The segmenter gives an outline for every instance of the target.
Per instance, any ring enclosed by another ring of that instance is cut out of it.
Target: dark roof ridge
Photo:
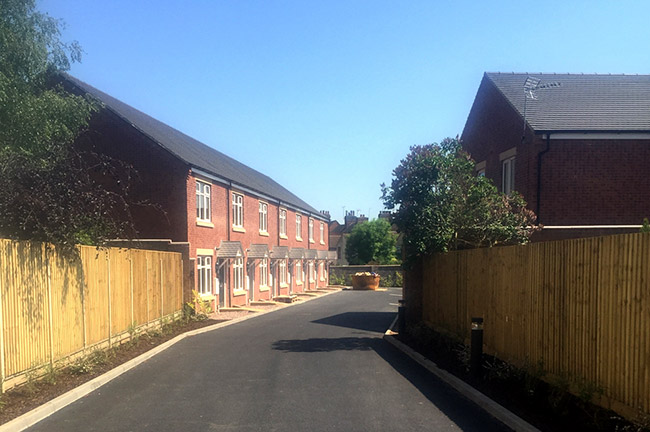
[[[580,73],[572,72],[508,72],[490,71],[486,71],[485,74],[488,75],[528,75],[535,76],[533,75],[554,76],[562,75],[569,76],[650,76],[650,74],[628,73],[590,73],[578,72]]]

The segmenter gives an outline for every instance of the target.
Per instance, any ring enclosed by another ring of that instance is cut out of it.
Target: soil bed
[[[589,432],[602,431],[621,431],[637,432],[650,431],[650,418],[639,418],[639,424],[630,423],[614,412],[588,402],[599,390],[586,388],[580,398],[559,387],[550,385],[541,379],[541,370],[539,366],[533,366],[524,370],[518,369],[491,356],[483,356],[483,372],[481,378],[473,378],[469,372],[469,348],[451,339],[422,326],[418,326],[410,332],[398,335],[398,339],[435,363],[439,367],[455,375],[542,431],[576,430]]]

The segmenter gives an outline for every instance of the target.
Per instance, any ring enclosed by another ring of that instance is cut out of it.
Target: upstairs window
[[[299,241],[303,240],[302,239],[302,219],[301,215],[297,214],[296,217],[296,239]]]
[[[284,209],[280,209],[279,216],[279,233],[282,237],[287,235],[287,211]]]
[[[197,220],[206,222],[210,222],[211,218],[211,204],[210,185],[206,183],[196,180],[196,214]]]
[[[233,221],[232,223],[233,227],[243,228],[243,195],[236,193],[232,193],[232,211]]]
[[[308,227],[308,237],[310,242],[314,242],[314,222],[312,218],[309,218]]]
[[[268,232],[268,204],[264,202],[260,201],[259,204],[259,231],[264,233]]]
[[[320,242],[321,244],[325,244],[324,226],[324,223],[321,222],[320,225]]]

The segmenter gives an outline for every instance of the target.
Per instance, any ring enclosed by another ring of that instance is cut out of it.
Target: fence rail
[[[141,326],[146,326],[182,310],[182,263],[180,253],[112,248],[99,250],[94,247],[80,246],[78,257],[70,257],[43,243],[13,241],[0,239],[0,382],[2,391],[22,381],[25,373],[36,368],[54,363],[98,345],[115,343],[127,332]]]
[[[484,345],[486,352],[519,366],[540,362],[547,373],[569,379],[575,387],[586,383],[604,388],[604,396],[600,403],[627,416],[650,411],[650,235],[638,233],[623,235],[532,244],[528,245],[452,252],[428,257],[423,264],[422,284],[423,320],[434,328],[455,334],[465,340],[469,337],[471,317],[484,317]]]

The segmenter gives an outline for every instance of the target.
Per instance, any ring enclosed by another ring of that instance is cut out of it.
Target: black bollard
[[[471,320],[471,336],[470,359],[470,373],[473,378],[480,378],[482,374],[482,365],[483,343],[483,318],[477,317],[473,317]]]
[[[405,316],[405,304],[404,300],[399,300],[398,303],[399,303],[398,310],[398,332],[402,334],[404,334],[406,325],[404,324],[406,323]]]

